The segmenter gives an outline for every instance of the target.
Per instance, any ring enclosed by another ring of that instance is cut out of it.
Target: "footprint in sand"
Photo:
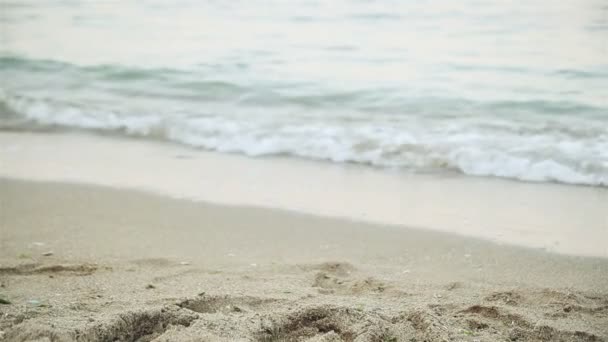
[[[188,309],[192,311],[205,314],[208,313],[224,313],[224,314],[254,311],[263,306],[271,304],[278,301],[277,299],[267,298],[262,298],[247,296],[240,296],[236,297],[230,296],[210,296],[202,294],[197,297],[192,299],[188,299],[178,304],[179,307]]]
[[[389,287],[384,283],[372,277],[361,277],[357,276],[357,271],[355,267],[348,263],[338,262],[327,262],[314,265],[308,265],[305,269],[317,271],[312,282],[312,286],[318,289],[321,294],[329,294],[352,295],[370,292],[376,292],[380,293],[385,291]]]

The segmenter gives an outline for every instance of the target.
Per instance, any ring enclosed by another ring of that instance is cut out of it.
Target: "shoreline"
[[[560,255],[424,229],[402,228],[295,213],[282,210],[220,205],[162,196],[141,191],[54,182],[0,179],[3,232],[0,242],[0,295],[12,304],[0,306],[0,340],[26,341],[53,337],[59,341],[98,340],[178,341],[265,341],[269,340],[346,341],[357,335],[360,341],[405,340],[460,340],[465,341],[526,340],[549,341],[600,341],[608,338],[605,320],[608,314],[608,259]]]
[[[0,132],[0,177],[108,186],[120,189],[135,189],[174,197],[219,204],[279,209],[326,217],[334,217],[355,221],[434,230],[474,237],[496,242],[541,249],[563,254],[608,257],[608,246],[601,242],[608,240],[608,224],[605,213],[608,209],[608,189],[540,183],[526,183],[507,180],[461,176],[416,175],[381,171],[347,165],[332,165],[311,161],[276,158],[259,159],[202,151],[159,142],[80,134],[20,133]]]

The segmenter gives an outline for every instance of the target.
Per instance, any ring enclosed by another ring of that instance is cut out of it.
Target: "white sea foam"
[[[338,121],[330,119],[308,122],[288,117],[269,119],[259,115],[243,121],[244,113],[239,116],[166,113],[155,115],[105,111],[99,108],[11,95],[2,92],[0,99],[7,113],[3,121],[13,129],[55,128],[60,129],[79,129],[100,131],[165,140],[214,151],[243,154],[249,156],[286,155],[342,163],[358,163],[384,168],[396,168],[415,172],[458,171],[468,175],[501,177],[530,181],[543,181],[604,186],[608,186],[608,129],[604,127],[580,127],[553,125],[551,130],[546,127],[538,132],[528,124],[519,129],[511,122],[505,123],[495,119],[452,119],[448,125],[432,118],[396,122],[362,120]],[[235,107],[231,110],[247,111]]]

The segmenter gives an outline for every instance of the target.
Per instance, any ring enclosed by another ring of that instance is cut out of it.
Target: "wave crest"
[[[501,177],[529,181],[544,181],[601,186],[608,186],[608,132],[605,127],[572,125],[567,123],[539,123],[536,128],[531,125],[518,126],[512,122],[470,118],[449,120],[449,123],[430,118],[396,122],[388,120],[353,120],[341,121],[336,117],[314,120],[257,116],[227,116],[187,113],[137,114],[48,99],[39,99],[0,92],[0,128],[15,130],[55,129],[59,130],[74,129],[109,132],[121,135],[144,137],[165,140],[214,151],[236,153],[252,156],[285,155],[342,163],[356,163],[385,168],[396,168],[422,172],[447,170],[458,171],[468,175]]]

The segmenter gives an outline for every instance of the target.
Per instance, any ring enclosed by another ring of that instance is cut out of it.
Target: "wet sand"
[[[542,250],[504,245],[449,233],[328,218],[274,209],[218,205],[130,190],[55,182],[25,181],[5,178],[0,181],[0,220],[2,227],[0,243],[0,297],[9,304],[0,304],[0,335],[7,341],[415,341],[600,341],[608,339],[608,259],[554,254]]]
[[[169,196],[220,204],[282,209],[321,216],[342,218],[357,221],[427,229],[480,238],[495,242],[543,249],[564,254],[608,257],[608,188],[569,186],[541,183],[527,183],[489,178],[467,177],[460,175],[427,175],[285,158],[248,158],[241,156],[207,152],[155,141],[77,134],[27,133],[0,132],[0,176],[19,179],[91,184],[126,189],[137,189]]]

